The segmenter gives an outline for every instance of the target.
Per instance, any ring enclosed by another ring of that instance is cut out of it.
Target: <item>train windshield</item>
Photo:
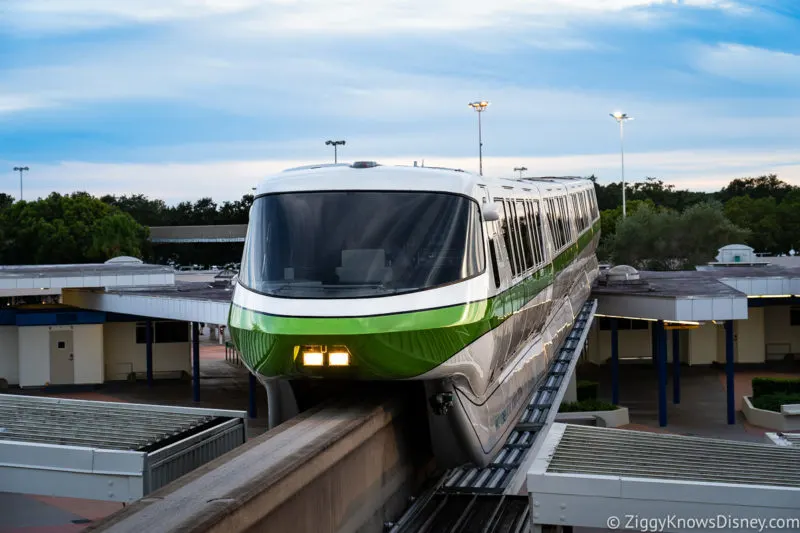
[[[253,205],[238,282],[251,289],[272,296],[296,298],[353,298],[391,295],[431,288],[474,277],[485,270],[485,260],[480,213],[477,203],[466,197],[445,193],[379,191],[287,192],[258,197]]]

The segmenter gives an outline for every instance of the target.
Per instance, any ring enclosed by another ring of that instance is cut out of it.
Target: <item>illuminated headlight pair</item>
[[[350,355],[347,351],[341,350],[336,350],[328,352],[325,352],[317,350],[303,350],[302,355],[303,366],[324,366],[326,357],[328,366],[337,366],[335,367],[349,366],[350,362]]]

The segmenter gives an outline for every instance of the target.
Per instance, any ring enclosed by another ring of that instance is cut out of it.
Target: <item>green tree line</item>
[[[720,247],[729,244],[748,244],[757,252],[775,255],[800,249],[800,187],[791,185],[772,174],[757,177],[737,178],[719,191],[707,193],[677,189],[657,178],[646,178],[643,182],[626,184],[626,219],[622,217],[621,197],[622,189],[620,183],[601,185],[594,180],[601,217],[601,243],[598,252],[599,259],[619,264],[630,264],[638,268],[654,270],[667,270],[691,268],[712,260]]]
[[[693,267],[711,260],[719,247],[734,243],[748,244],[758,252],[777,254],[800,249],[800,188],[781,181],[775,174],[751,178],[736,178],[721,190],[710,193],[681,190],[656,178],[626,184],[627,218],[622,218],[620,183],[600,185],[593,176],[601,215],[602,237],[598,254],[601,260],[630,264],[639,268],[662,270]],[[94,197],[83,191],[67,195],[55,193],[39,200],[16,202],[10,195],[0,194],[0,265],[101,262],[117,255],[132,255],[154,263],[221,265],[241,260],[242,243],[152,245],[148,238],[148,226],[235,224],[246,224],[254,196],[245,194],[240,200],[218,204],[210,198],[169,206],[164,201],[140,195]]]

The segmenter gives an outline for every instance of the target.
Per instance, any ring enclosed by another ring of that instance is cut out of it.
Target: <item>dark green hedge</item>
[[[558,412],[576,412],[599,411],[607,411],[620,409],[619,407],[610,403],[594,399],[568,403],[562,403]]]
[[[800,379],[796,378],[768,378],[758,377],[752,379],[753,400],[763,396],[777,393],[794,394],[800,394]]]
[[[593,381],[581,380],[576,382],[577,396],[578,401],[597,399],[598,395],[598,383]]]
[[[774,393],[770,394],[767,394],[760,397],[751,399],[753,406],[759,409],[767,410],[777,412],[781,412],[781,406],[787,404],[800,404],[800,393],[795,393],[791,394],[785,393]]]

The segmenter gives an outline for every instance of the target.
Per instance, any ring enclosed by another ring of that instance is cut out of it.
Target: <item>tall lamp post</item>
[[[488,101],[478,101],[467,104],[471,107],[478,113],[478,122],[479,144],[479,170],[481,176],[482,174],[482,145],[481,122],[481,113],[488,107],[489,103]]]
[[[20,174],[20,201],[22,201],[23,197],[23,172],[28,171],[29,171],[29,167],[25,166],[23,167],[14,167],[14,172],[18,171]]]
[[[620,130],[621,163],[622,194],[623,219],[626,217],[626,193],[624,167],[624,121],[633,120],[633,117],[629,117],[627,114],[618,111],[610,114],[610,116],[618,122]]]
[[[529,170],[525,167],[524,166],[520,167],[515,167],[514,170],[516,172],[518,171],[520,174],[520,180],[522,177],[522,173],[527,170]]]
[[[338,152],[337,147],[340,145],[345,145],[345,140],[341,140],[335,141],[331,140],[328,140],[324,143],[327,145],[332,145],[334,148],[335,160],[335,164],[338,163]]]

